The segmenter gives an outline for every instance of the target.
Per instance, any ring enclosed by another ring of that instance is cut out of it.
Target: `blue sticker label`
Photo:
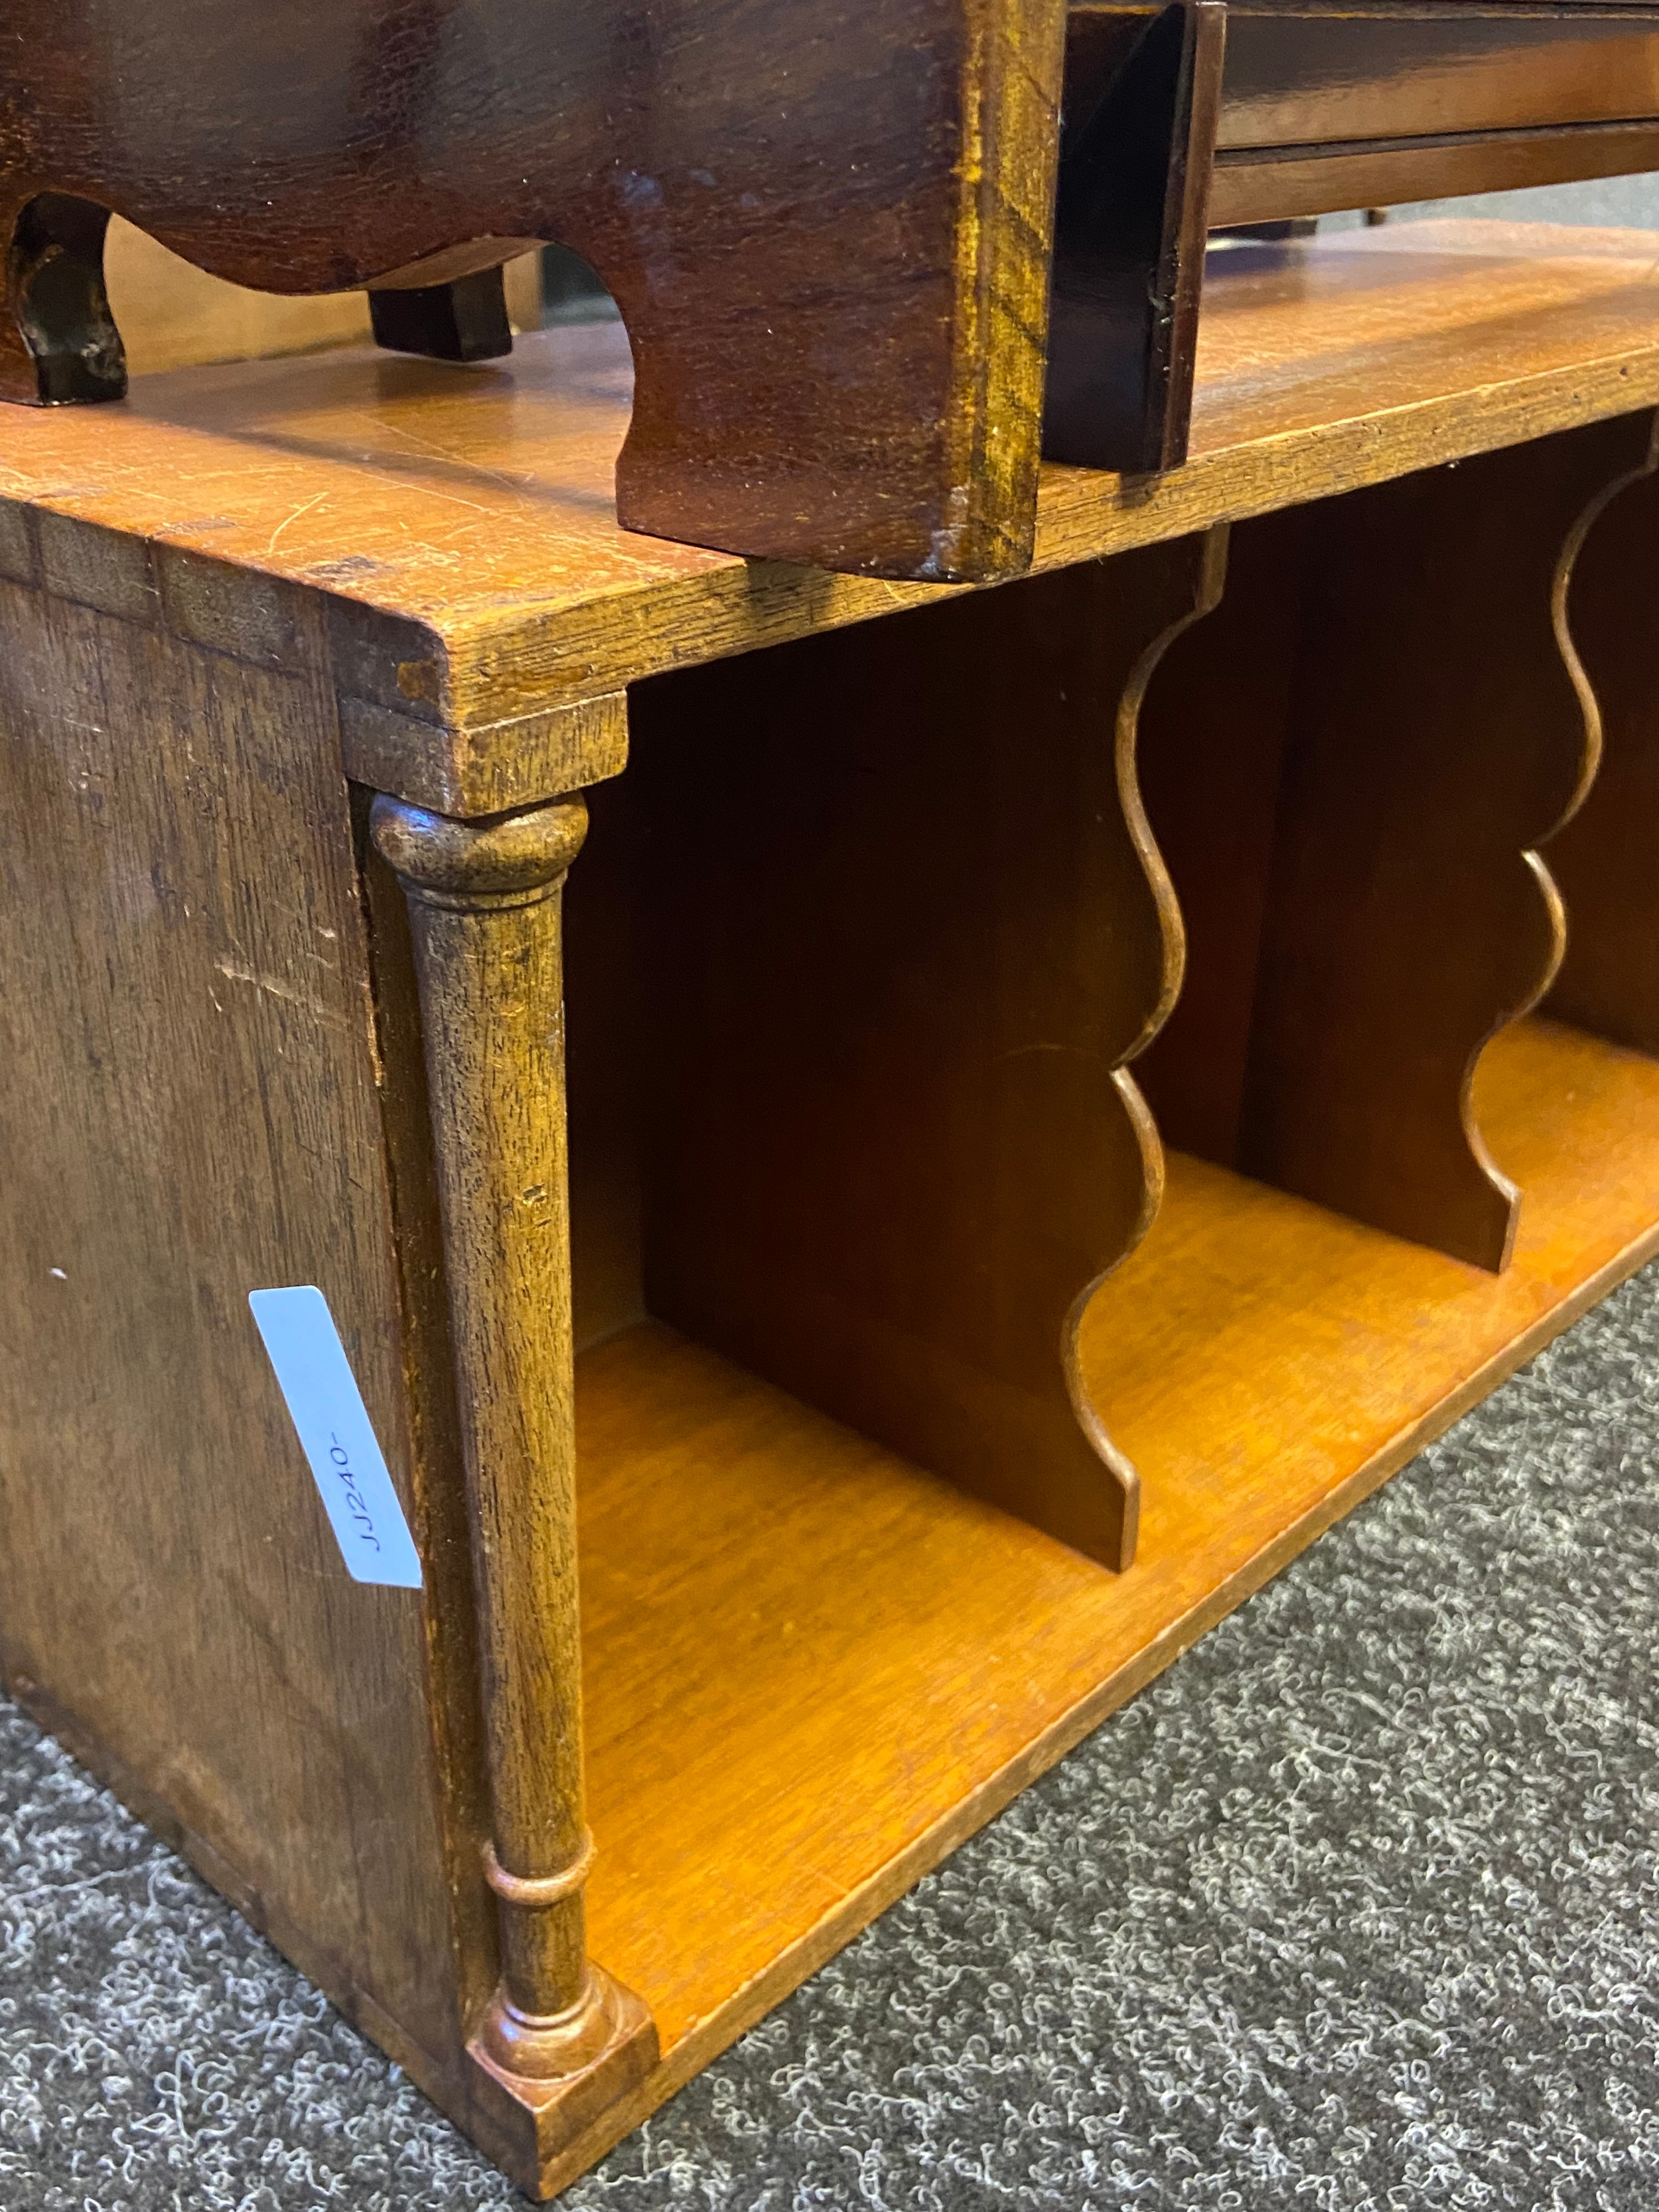
[[[419,1559],[327,1302],[316,1287],[296,1286],[252,1291],[249,1304],[349,1574],[359,1582],[412,1589],[422,1585]]]

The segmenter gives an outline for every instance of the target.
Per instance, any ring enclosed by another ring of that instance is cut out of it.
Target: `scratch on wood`
[[[325,1026],[343,1034],[347,1026],[342,1016],[311,994],[236,963],[222,960],[215,962],[216,970],[228,980],[250,984],[263,994],[309,1012]]]

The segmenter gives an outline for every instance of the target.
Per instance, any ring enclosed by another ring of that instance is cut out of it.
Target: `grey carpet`
[[[1659,1272],[1651,1271],[1586,1321],[1152,1686],[566,2197],[571,2212],[644,2212],[653,2207],[961,2207],[1650,2208],[1659,2205],[1659,1923],[1653,1644],[1659,1605]],[[0,1811],[0,2202],[8,2212],[423,2212],[522,2203],[409,2085],[233,1914],[14,1712],[5,1711]]]

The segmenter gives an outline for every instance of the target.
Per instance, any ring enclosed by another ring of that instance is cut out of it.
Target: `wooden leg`
[[[447,282],[426,286],[371,289],[368,295],[374,340],[382,348],[445,361],[471,362],[502,357],[513,350],[513,333],[507,311],[503,269],[499,265]]]
[[[642,2004],[586,1957],[583,1891],[593,1854],[584,1819],[560,927],[562,880],[586,833],[586,810],[574,799],[474,826],[380,797],[371,812],[371,835],[407,895],[420,990],[470,1507],[493,1830],[485,1872],[499,1901],[501,1981],[470,2047],[476,2060],[537,2112],[544,2148],[578,2132],[647,2072],[658,2055],[655,2032]]]
[[[1115,1567],[1133,1557],[1138,1480],[1084,1394],[1076,1354],[1079,1322],[1093,1286],[1141,1237],[1158,1205],[1163,1167],[1156,1132],[1125,1066],[1164,1018],[1179,979],[1180,924],[1140,814],[1133,757],[1140,694],[1162,648],[1219,590],[1220,536],[1160,548],[641,687],[629,784],[645,810],[642,965],[649,988],[645,1297],[650,1310],[912,1459]]]
[[[1146,769],[1152,819],[1194,921],[1194,973],[1211,976],[1148,1062],[1148,1092],[1173,1139],[1274,1185],[1488,1268],[1502,1268],[1511,1249],[1520,1194],[1486,1151],[1469,1103],[1474,1065],[1490,1036],[1538,1001],[1561,957],[1562,907],[1535,848],[1579,801],[1595,767],[1597,720],[1565,639],[1562,607],[1589,514],[1646,451],[1646,422],[1626,419],[1403,480],[1238,531],[1228,601],[1213,634],[1172,664],[1149,714]]]
[[[1186,459],[1212,158],[1219,111],[1226,11],[1218,0],[1176,0],[1152,21],[1110,10],[1074,9],[1068,16],[1061,159],[1057,199],[1042,451],[1049,459],[1136,474],[1170,469]]]
[[[1545,1011],[1560,1019],[1647,1054],[1659,1054],[1659,654],[1655,654],[1656,578],[1659,576],[1659,477],[1651,450],[1638,473],[1620,488],[1592,528],[1577,565],[1569,600],[1569,626],[1601,715],[1603,746],[1598,778],[1577,814],[1547,848],[1549,866],[1564,896],[1568,917],[1567,951]]]
[[[9,222],[0,216],[0,233],[8,240],[6,264],[7,312],[0,322],[0,398],[27,404],[54,404],[120,398],[127,389],[125,362],[118,332],[111,314],[103,275],[103,248],[109,217],[104,207],[61,193],[40,193],[11,210]]]

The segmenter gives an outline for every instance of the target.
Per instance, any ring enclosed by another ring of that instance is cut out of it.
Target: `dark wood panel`
[[[1575,572],[1568,609],[1571,633],[1600,711],[1603,749],[1597,779],[1580,811],[1546,850],[1567,907],[1566,957],[1546,1009],[1557,1018],[1648,1054],[1659,1054],[1659,658],[1656,597],[1659,591],[1659,480],[1650,459],[1646,471],[1617,493],[1592,528]]]
[[[623,310],[639,373],[631,432],[617,468],[619,511],[627,526],[732,550],[896,574],[975,578],[1013,574],[1030,557],[1063,33],[1063,0],[722,0],[720,9],[663,9],[648,0],[273,0],[252,14],[210,0],[72,0],[9,39],[0,78],[0,242],[12,249],[12,311],[0,320],[0,394],[18,400],[118,393],[123,370],[98,271],[104,208],[113,209],[198,266],[242,284],[288,292],[448,284],[541,239],[573,246],[599,271]],[[455,319],[391,303],[382,319],[404,341],[465,350]]]
[[[1259,10],[1247,4],[1229,7],[1225,82],[1217,143],[1223,149],[1408,137],[1619,120],[1659,114],[1659,27],[1583,10],[1548,15],[1471,7],[1403,12]]]
[[[1062,143],[1056,209],[1043,448],[1046,459],[1133,474],[1162,471],[1185,459],[1188,437],[1212,155],[1220,92],[1226,16],[1219,0],[1167,6],[1152,21],[1109,11],[1075,12],[1068,20]]]
[[[1188,947],[1182,990],[1168,1019],[1135,1069],[1166,1146],[1231,1166],[1237,1162],[1264,931],[1267,927],[1284,758],[1291,724],[1304,599],[1297,584],[1304,572],[1308,509],[1296,509],[1233,529],[1225,592],[1202,629],[1175,642],[1150,685],[1141,714],[1140,780],[1150,829],[1176,891]]]
[[[1644,173],[1659,167],[1659,121],[1525,131],[1443,140],[1373,143],[1324,149],[1314,155],[1236,152],[1218,157],[1211,190],[1210,222],[1215,228],[1352,208],[1535,187],[1600,177]]]

